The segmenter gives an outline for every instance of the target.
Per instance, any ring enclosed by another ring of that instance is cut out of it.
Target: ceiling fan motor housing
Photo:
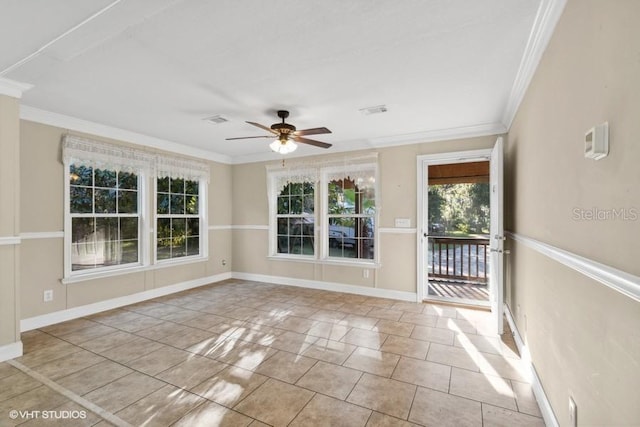
[[[289,116],[289,112],[285,110],[278,110],[277,114],[282,120],[282,122],[271,125],[271,129],[285,135],[296,131],[296,127],[287,123],[285,123],[285,119]]]

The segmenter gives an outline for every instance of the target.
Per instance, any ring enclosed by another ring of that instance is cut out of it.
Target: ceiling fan
[[[296,142],[311,145],[322,148],[330,148],[332,144],[306,138],[302,137],[308,135],[327,134],[332,132],[325,127],[314,128],[301,130],[296,130],[295,126],[285,122],[285,119],[289,116],[289,112],[285,110],[279,110],[277,113],[278,117],[282,119],[282,123],[275,123],[269,127],[253,122],[247,121],[247,123],[267,131],[272,135],[242,137],[228,138],[225,140],[232,140],[256,138],[277,138],[274,142],[270,144],[270,148],[274,151],[282,154],[286,154],[294,151],[297,147]]]

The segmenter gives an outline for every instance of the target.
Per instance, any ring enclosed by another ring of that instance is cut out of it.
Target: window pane
[[[302,227],[302,234],[306,236],[314,236],[314,219],[312,218],[304,218],[304,223]]]
[[[133,217],[131,218],[120,218],[120,238],[123,240],[131,240],[138,239],[138,217]]]
[[[162,178],[158,178],[157,181],[157,191],[159,192],[163,192],[168,193],[169,191],[169,179],[168,177],[164,177]]]
[[[302,183],[291,183],[290,186],[290,194],[293,195],[297,195],[302,196],[304,191],[304,184]]]
[[[303,238],[303,254],[306,255],[313,255],[314,253],[314,240],[315,239],[307,237]]]
[[[302,238],[298,237],[290,237],[289,240],[289,245],[290,253],[293,254],[302,254]]]
[[[170,213],[173,214],[184,214],[184,196],[182,195],[175,195],[171,194],[171,200]]]
[[[185,180],[185,193],[187,194],[198,195],[199,193],[199,183],[200,182],[196,181],[187,180],[186,182]]]
[[[101,189],[95,189],[95,213],[116,213],[116,190],[114,189],[105,190]]]
[[[157,213],[160,214],[168,214],[169,212],[169,200],[170,202],[169,194],[165,193],[158,193],[157,198]]]
[[[139,255],[138,246],[138,240],[126,240],[122,242],[122,249],[121,262],[122,264],[133,263],[138,263],[138,253]]]
[[[197,215],[198,213],[198,196],[191,195],[187,195],[189,196],[186,196],[186,213],[188,214]]]
[[[298,195],[294,196],[291,196],[290,203],[290,213],[293,214],[301,214],[303,211],[303,201],[304,199],[302,195]]]
[[[112,170],[95,169],[95,187],[116,188],[116,172]]]
[[[190,218],[186,220],[187,222],[186,236],[199,236],[199,219],[192,219]]]
[[[187,245],[187,254],[188,256],[197,255],[199,254],[199,237],[190,237],[186,239]]]
[[[72,218],[72,242],[77,243],[84,243],[95,240],[95,223],[93,218]]]
[[[77,166],[73,164],[70,167],[70,179],[69,183],[72,185],[83,186],[93,186],[93,170],[91,167],[81,166]]]
[[[284,235],[285,236],[278,236],[278,253],[289,253],[289,240],[288,236]]]
[[[172,220],[171,218],[172,230],[172,237],[175,241],[176,238],[183,238],[186,234],[186,219],[182,218],[173,218]]]
[[[118,213],[137,213],[137,199],[138,193],[137,191],[119,190],[118,193]]]
[[[183,237],[179,239],[174,238],[172,241],[171,252],[171,256],[172,258],[183,257],[187,255],[186,248],[186,239]]]
[[[304,197],[303,208],[303,212],[309,214],[313,214],[314,212],[314,196],[312,195],[307,195]]]
[[[137,190],[138,186],[138,182],[137,175],[133,173],[125,172],[119,172],[118,177],[118,186],[120,189],[124,189]]]
[[[93,213],[93,188],[70,186],[70,213]]]
[[[289,234],[288,233],[288,219],[286,218],[279,218],[277,221],[277,233],[281,235]]]
[[[71,257],[72,271],[82,270],[90,268],[95,268],[95,261],[96,257],[95,254],[96,252],[94,243],[74,243],[71,247]]]
[[[289,212],[289,196],[279,196],[277,199],[277,214],[288,214]]]
[[[159,218],[157,221],[157,235],[158,239],[169,239],[171,236],[171,219],[169,218]]]
[[[159,239],[157,242],[157,249],[156,256],[158,260],[170,259],[171,257],[171,239]]]
[[[96,224],[96,241],[114,241],[120,239],[119,235],[118,218],[96,218],[95,222]]]
[[[170,182],[171,193],[173,193],[184,194],[185,190],[184,181],[183,179],[178,178],[176,179],[171,179]]]

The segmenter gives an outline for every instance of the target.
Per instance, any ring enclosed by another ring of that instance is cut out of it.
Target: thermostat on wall
[[[588,131],[585,135],[585,157],[597,160],[604,158],[608,155],[609,147],[609,143],[608,138],[609,134],[607,121],[605,123],[596,126]]]

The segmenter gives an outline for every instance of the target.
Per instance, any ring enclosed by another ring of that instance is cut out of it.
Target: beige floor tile
[[[401,357],[393,373],[392,378],[413,384],[438,390],[445,392],[449,392],[449,386],[451,371],[451,367],[446,365],[404,357]]]
[[[313,306],[323,310],[336,311],[340,309],[344,304],[342,302],[330,301],[323,301],[321,302],[317,302],[313,304]]]
[[[397,381],[368,374],[364,374],[348,397],[346,401],[380,412],[403,419],[407,418],[416,389],[416,386]]]
[[[398,301],[396,300],[374,297],[370,297],[368,298],[361,303],[365,305],[370,305],[374,307],[381,308],[389,309],[391,307]]]
[[[220,336],[211,332],[189,327],[187,329],[175,334],[169,335],[159,339],[158,341],[177,348],[185,349],[205,340],[211,340],[216,339]]]
[[[119,322],[109,325],[120,330],[133,333],[155,326],[165,323],[164,320],[144,315],[138,313],[134,313],[137,317],[133,320],[127,320]]]
[[[389,335],[381,348],[381,351],[392,353],[404,356],[411,357],[423,360],[426,358],[430,344],[429,342],[393,335]]]
[[[327,395],[344,400],[352,390],[355,385],[363,374],[361,371],[356,370],[320,361],[307,372],[303,377],[299,379],[296,385]]]
[[[83,395],[91,391],[107,384],[133,372],[132,370],[120,364],[107,360],[81,370],[61,378],[55,381],[60,385],[79,395]]]
[[[496,375],[522,382],[527,382],[529,377],[526,368],[520,359],[503,357],[499,355],[479,352],[475,354],[476,362],[481,372],[491,375]]]
[[[228,367],[228,365],[202,356],[193,356],[182,362],[154,376],[159,379],[181,388],[190,389],[194,387]]]
[[[374,307],[366,314],[370,317],[372,317],[392,321],[398,321],[404,313],[402,311],[385,308]]]
[[[511,427],[515,426],[524,427],[544,427],[545,424],[542,418],[532,416],[485,404],[482,405],[483,423],[483,427]]]
[[[148,328],[137,331],[136,335],[153,340],[158,340],[168,336],[181,333],[181,332],[189,330],[189,327],[179,324],[167,321],[163,321],[163,323],[152,326]]]
[[[115,415],[135,426],[170,426],[200,404],[204,403],[206,400],[197,395],[170,385],[166,385],[160,389],[146,396],[118,412]]]
[[[227,320],[224,317],[211,314],[205,314],[199,313],[199,316],[183,321],[177,323],[192,327],[206,330]]]
[[[475,400],[512,410],[517,410],[515,395],[509,380],[503,378],[465,370],[463,369],[453,368],[451,375],[450,392],[451,394]]]
[[[473,349],[469,350],[462,348],[432,343],[428,352],[426,360],[474,371],[479,371],[475,355],[477,352]]]
[[[416,313],[404,312],[404,313],[399,320],[403,322],[412,323],[416,325],[424,326],[435,327],[439,319],[438,317],[429,315],[422,313]]]
[[[277,352],[275,349],[246,341],[240,340],[227,339],[219,344],[217,347],[207,352],[205,356],[224,363],[237,366],[246,369],[252,370]]]
[[[213,426],[220,427],[244,427],[250,425],[254,420],[251,418],[213,402],[205,402],[188,413],[175,423],[171,427],[209,427]]]
[[[44,427],[88,427],[93,426],[100,422],[102,418],[74,402],[69,401],[51,410],[54,410],[61,414],[65,411],[71,415],[69,418],[48,418]],[[43,419],[34,419],[19,425],[22,427],[43,427]]]
[[[334,323],[330,322],[319,321],[315,321],[314,325],[313,325],[306,334],[309,335],[321,338],[329,339],[334,341],[338,341],[346,335],[346,334],[351,328],[347,326]]]
[[[37,372],[50,379],[55,380],[99,363],[106,360],[106,359],[88,351],[81,350],[32,368]]]
[[[145,355],[164,346],[162,344],[145,338],[139,337],[129,342],[112,348],[101,353],[102,356],[119,363],[126,363]]]
[[[318,427],[352,427],[365,426],[372,411],[340,400],[318,394],[317,393],[289,425],[292,427],[296,426],[301,427],[311,426]]]
[[[96,338],[83,342],[80,346],[85,349],[99,354],[109,349],[132,341],[136,339],[136,335],[122,331],[117,330],[115,332]]]
[[[313,336],[288,331],[278,336],[277,336],[271,344],[271,347],[293,353],[302,354],[311,345],[319,339]]]
[[[427,305],[423,303],[411,302],[395,302],[390,308],[394,310],[403,311],[409,313],[422,313]]]
[[[276,328],[282,329],[299,333],[304,333],[308,331],[314,325],[314,321],[306,318],[295,316],[289,316],[284,319],[272,325]]]
[[[241,402],[234,407],[235,410],[249,416],[266,423],[275,426],[285,426],[289,424],[299,412],[309,401],[313,397],[314,393],[305,389],[273,379],[269,379]]]
[[[426,388],[419,387],[416,394],[408,420],[420,424],[427,426],[450,427],[482,427],[482,412],[480,402],[470,400]]]
[[[394,335],[406,337],[410,337],[415,325],[410,323],[400,322],[389,320],[379,320],[375,325],[372,330],[374,331],[391,335]]]
[[[303,356],[282,351],[279,351],[255,368],[255,372],[289,383],[294,384],[313,366],[317,363],[316,359]]]
[[[217,403],[228,407],[232,407],[265,382],[268,377],[235,366],[231,366],[221,371],[197,386],[192,388],[190,391]]]
[[[79,318],[75,319],[40,328],[40,330],[49,334],[56,336],[58,336],[77,331],[86,328],[94,326],[99,325],[99,324],[93,321],[89,320],[85,318]]]
[[[454,345],[454,340],[455,332],[445,329],[437,328],[426,326],[416,326],[412,332],[410,336],[412,338],[450,346]]]
[[[343,364],[357,347],[353,345],[331,340],[324,339],[320,338],[305,350],[302,354],[306,356],[321,360],[327,362],[337,364]]]
[[[524,413],[538,417],[542,417],[541,413],[534,394],[530,384],[512,380],[511,383],[515,394],[518,411]]]
[[[0,402],[21,394],[41,386],[41,383],[29,376],[21,372],[18,372],[13,375],[11,375],[0,380]]]
[[[350,314],[336,323],[343,326],[361,329],[368,330],[372,330],[378,321],[378,318]]]
[[[4,378],[8,376],[13,375],[19,372],[19,370],[18,370],[9,364],[4,362],[0,362],[0,379]]]
[[[15,360],[26,366],[32,368],[65,356],[69,356],[74,353],[82,350],[80,347],[67,343],[56,338],[53,338],[52,340],[36,348],[31,348],[29,352],[18,358]]]
[[[399,355],[361,347],[358,347],[343,364],[343,366],[352,368],[377,375],[387,377],[391,376],[400,358]]]
[[[243,340],[262,345],[269,346],[274,342],[277,336],[287,332],[286,330],[264,325],[258,325],[250,323],[246,323],[236,328],[233,332],[226,335],[230,338]]]
[[[498,355],[502,355],[504,345],[499,337],[491,337],[467,333],[456,333],[454,345],[458,347],[466,348],[470,347],[475,348],[478,352],[490,353]]]
[[[326,309],[317,309],[319,310],[308,318],[310,319],[317,320],[327,322],[331,322],[335,323],[347,317],[347,313]],[[315,306],[318,307],[318,305]]]
[[[373,349],[380,349],[384,342],[388,336],[387,334],[359,329],[351,329],[340,341],[344,342],[362,347],[365,347]]]
[[[10,399],[0,402],[0,425],[4,426],[11,425],[17,425],[23,422],[29,418],[19,416],[15,419],[11,419],[8,415],[10,410],[23,411],[46,411],[50,410],[68,401],[65,397],[45,386],[39,386],[39,387],[16,396]]]
[[[194,319],[203,314],[193,310],[187,309],[183,307],[182,310],[162,316],[161,317],[162,319],[178,323],[183,323],[190,320]]]
[[[369,311],[373,308],[370,306],[364,305],[357,303],[346,302],[337,310],[346,313],[359,316],[368,316]]]
[[[449,317],[454,318],[458,317],[458,309],[454,307],[450,307],[441,305],[430,304],[426,304],[423,313],[425,314],[437,316],[442,317]]]
[[[225,320],[207,329],[208,330],[214,333],[225,336],[230,336],[237,332],[238,328],[244,327],[246,322],[234,319],[224,318]]]
[[[94,325],[89,327],[70,332],[59,336],[59,338],[76,345],[87,341],[107,335],[117,331],[117,329],[106,325],[103,325],[98,323],[94,323]]]
[[[417,425],[404,420],[374,411],[371,415],[365,427],[417,427]]]
[[[102,408],[110,412],[114,413],[124,408],[159,389],[166,385],[165,383],[149,376],[135,372],[114,381],[87,394],[83,397]]]
[[[457,333],[461,332],[465,333],[476,334],[476,327],[474,323],[463,319],[451,318],[445,317],[441,317],[437,319],[436,327],[451,330]]]
[[[126,363],[126,365],[133,369],[152,376],[157,374],[184,361],[193,356],[191,353],[164,345],[162,347],[136,359]]]
[[[295,305],[286,309],[285,312],[288,315],[298,316],[300,317],[309,318],[319,310],[315,307],[311,307],[302,305]]]

